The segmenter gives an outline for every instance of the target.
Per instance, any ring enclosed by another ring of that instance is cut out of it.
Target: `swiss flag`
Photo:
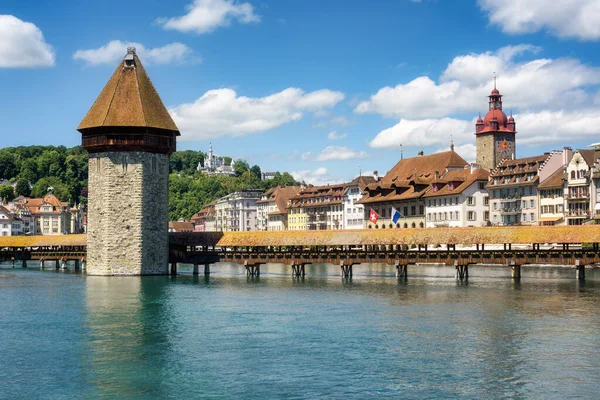
[[[369,219],[372,223],[376,224],[379,217],[379,215],[372,209],[370,209],[370,214]]]

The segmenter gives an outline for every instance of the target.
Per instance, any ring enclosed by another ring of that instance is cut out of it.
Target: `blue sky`
[[[206,151],[210,140],[216,152],[260,165],[263,170],[293,171],[297,177],[318,184],[352,179],[360,170],[386,172],[399,160],[401,143],[406,157],[423,150],[427,153],[448,149],[452,136],[458,152],[469,161],[474,160],[474,122],[478,112],[485,113],[495,71],[507,114],[511,108],[517,123],[517,156],[522,157],[568,146],[579,149],[600,141],[600,2],[596,0],[574,0],[567,2],[541,2],[537,0],[493,0],[451,1],[438,0],[340,1],[128,0],[31,2],[19,0],[3,0],[0,10],[0,108],[4,131],[3,146],[49,144],[72,146],[80,143],[80,135],[75,129],[125,53],[126,45],[134,43],[147,71],[182,132],[178,148]]]

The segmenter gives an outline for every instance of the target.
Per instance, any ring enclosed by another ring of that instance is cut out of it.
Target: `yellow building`
[[[292,202],[290,201],[287,215],[288,221],[288,230],[307,230],[307,221],[308,217],[304,208],[299,204],[292,208]]]

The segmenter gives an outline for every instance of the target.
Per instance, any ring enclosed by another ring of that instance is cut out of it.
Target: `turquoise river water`
[[[176,277],[87,277],[79,273],[0,267],[0,398],[24,398],[71,399],[76,398],[331,399],[399,398],[414,399],[555,399],[600,398],[600,271],[588,269],[586,282],[577,282],[573,269],[523,269],[521,283],[512,282],[508,269],[472,267],[468,284],[457,281],[451,268],[410,267],[407,282],[396,280],[393,268],[379,265],[356,266],[352,280],[339,278],[339,267],[323,265],[308,266],[305,279],[291,278],[288,267],[273,264],[263,268],[260,278],[247,278],[238,265],[218,264],[209,278],[192,276],[186,268]]]

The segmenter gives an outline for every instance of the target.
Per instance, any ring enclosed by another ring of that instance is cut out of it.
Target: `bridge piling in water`
[[[256,276],[256,277],[260,276],[260,264],[248,264],[247,260],[245,260],[244,263],[246,274],[246,276],[252,276],[252,277]]]
[[[12,257],[12,268],[15,268],[15,259],[16,258]]]
[[[27,268],[27,261],[28,260],[24,259],[22,261],[22,268]]]
[[[511,268],[511,278],[514,280],[520,280],[521,276],[521,265],[517,265],[514,261],[507,259],[505,264]]]
[[[57,259],[55,262],[55,269],[58,271],[60,268],[60,261]]]
[[[575,260],[576,275],[577,279],[581,281],[585,280],[585,264],[581,264],[580,260]]]
[[[344,278],[348,278],[352,277],[353,273],[353,264],[351,263],[346,263],[343,261],[340,262],[341,272],[341,276]]]
[[[292,270],[292,276],[299,277],[304,277],[305,275],[305,264],[301,263],[297,263],[293,262],[291,266]]]
[[[395,261],[396,273],[396,277],[399,278],[407,279],[407,265],[405,264],[400,264],[400,262],[399,261]]]
[[[79,271],[80,269],[79,259],[76,259],[74,262],[74,269],[75,271]]]
[[[67,263],[66,259],[62,258],[64,259],[61,259],[61,269],[63,270],[67,270]]]
[[[468,264],[464,265],[459,265],[457,261],[455,261],[456,277],[456,279],[464,280],[468,280],[469,276],[468,268]]]
[[[45,261],[42,257],[40,260],[40,268],[42,271],[45,267]]]
[[[211,264],[207,263],[205,264],[204,265],[204,275],[206,276],[210,275],[210,265]]]
[[[170,266],[170,274],[173,275],[177,275],[177,262],[172,262]]]
[[[199,274],[199,265],[198,263],[194,263],[193,266],[193,271],[192,273],[194,276]]]

